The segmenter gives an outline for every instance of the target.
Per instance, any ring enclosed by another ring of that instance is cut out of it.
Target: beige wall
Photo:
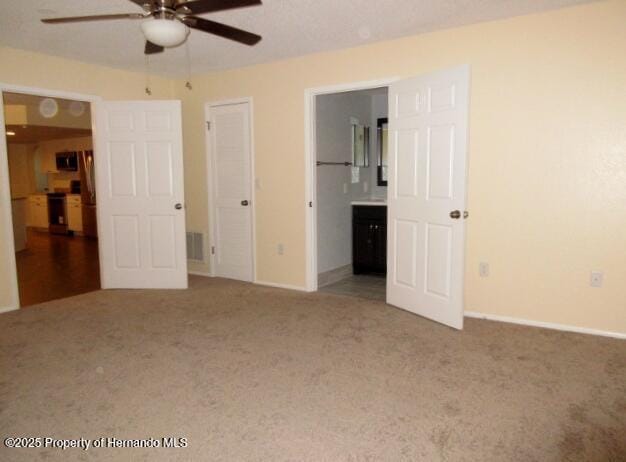
[[[0,83],[64,91],[101,96],[106,99],[114,100],[125,99],[143,99],[147,97],[144,91],[146,78],[141,74],[122,71],[19,50],[0,47]],[[2,234],[6,229],[0,226],[0,308],[11,306],[14,296],[8,274],[10,261],[7,247],[9,240]],[[168,99],[173,97],[173,81],[166,79],[151,77],[152,98]],[[3,196],[0,202],[0,219],[4,219],[6,211],[1,208],[9,204]],[[5,194],[5,185],[1,185],[0,195]],[[4,164],[1,168],[8,168]]]
[[[472,70],[470,136],[469,211],[465,285],[466,309],[499,315],[626,333],[626,19],[626,1],[614,0],[449,30],[361,47],[194,77],[194,90],[188,93],[178,81],[178,95],[183,101],[186,196],[189,229],[208,232],[203,102],[247,96],[254,97],[256,175],[262,185],[257,194],[257,268],[259,280],[301,286],[305,283],[304,92],[305,88],[397,76],[411,76],[468,62]],[[589,273],[593,268],[605,271],[604,288],[589,288]],[[490,262],[491,274],[487,279],[478,277],[479,261]],[[284,256],[276,253],[277,242],[285,243]]]
[[[183,100],[186,197],[189,229],[208,233],[203,102],[246,96],[254,97],[256,172],[262,187],[257,193],[257,267],[259,280],[301,286],[305,283],[304,90],[311,87],[397,76],[411,76],[464,63],[472,66],[468,236],[466,260],[466,310],[626,333],[626,94],[626,1],[612,0],[546,13],[475,25],[361,47],[200,76],[193,79],[194,91],[185,90],[182,83],[153,78],[153,98],[177,97]],[[144,76],[0,47],[0,82],[101,95],[108,99],[143,99]],[[605,287],[591,290],[588,283],[590,269],[605,270]],[[8,303],[6,267],[0,267],[0,308]],[[490,262],[490,278],[478,278],[478,262]],[[0,265],[6,265],[6,250],[0,247]],[[276,253],[277,242],[285,243],[284,256]]]

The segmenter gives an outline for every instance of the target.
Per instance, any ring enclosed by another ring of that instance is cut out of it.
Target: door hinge
[[[211,130],[211,122],[209,121],[206,122],[207,126],[207,130]]]
[[[214,255],[215,255],[215,247],[213,246],[211,246],[211,254]]]
[[[308,205],[311,209],[313,206],[313,202],[311,201],[309,201]]]

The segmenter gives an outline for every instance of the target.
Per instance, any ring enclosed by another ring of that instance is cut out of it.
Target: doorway
[[[319,290],[319,247],[324,245],[319,236],[318,210],[321,206],[317,190],[320,162],[318,144],[317,96],[383,87],[388,87],[387,168],[388,185],[386,222],[371,206],[358,211],[356,205],[372,205],[353,202],[353,253],[358,242],[368,242],[370,252],[369,263],[379,260],[385,260],[387,271],[385,299],[387,303],[458,329],[463,327],[464,302],[463,297],[465,238],[466,199],[470,73],[470,66],[464,65],[410,78],[342,85],[305,90],[305,172],[307,196],[306,230],[307,290]],[[344,164],[353,168],[360,165],[362,149],[352,147],[352,161]],[[352,121],[354,136],[367,137],[366,127]],[[358,260],[353,257],[353,270],[358,269],[354,262]],[[387,250],[384,258],[379,249]],[[382,242],[386,233],[386,246]]]
[[[60,91],[37,89],[0,83],[0,93],[20,93],[51,99],[65,99],[89,103],[93,118],[94,171],[98,197],[97,218],[98,246],[101,287],[137,289],[146,288],[169,288],[184,289],[188,287],[185,245],[186,238],[183,176],[182,121],[181,102],[175,100],[106,102],[100,97]],[[20,305],[18,289],[8,169],[4,168],[0,170],[0,236],[6,239],[0,239],[0,266],[9,277],[0,280],[0,312],[18,309]],[[0,143],[0,164],[8,165],[6,143]],[[5,137],[4,111],[0,111],[0,139]],[[45,103],[41,109],[48,114],[52,104]]]
[[[387,193],[386,178],[387,160],[385,155],[383,137],[386,131],[388,87],[380,87],[371,89],[324,94],[315,97],[316,115],[316,161],[317,283],[319,291],[386,301],[386,247]]]
[[[14,249],[20,305],[24,307],[100,289],[100,281],[92,124],[90,102],[81,100],[58,98],[8,91],[2,93],[3,114],[5,118],[5,129]]]

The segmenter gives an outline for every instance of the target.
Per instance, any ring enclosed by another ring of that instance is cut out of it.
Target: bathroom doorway
[[[377,88],[322,94],[315,97],[316,130],[315,135],[316,155],[315,172],[316,184],[317,286],[319,291],[384,301],[386,297],[387,188],[386,177],[387,164],[385,140],[388,102],[387,98],[388,88],[383,86]]]

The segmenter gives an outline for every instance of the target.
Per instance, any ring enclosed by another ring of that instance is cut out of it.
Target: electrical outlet
[[[348,194],[348,185],[349,184],[345,183],[343,185],[343,192],[344,194]]]
[[[363,192],[367,193],[369,190],[369,183],[366,181],[364,181],[363,184]]]
[[[481,262],[480,264],[479,262],[479,273],[481,277],[488,277],[489,275],[489,264],[485,262]]]
[[[278,255],[283,255],[284,253],[284,244],[280,243],[277,246],[277,251]]]
[[[592,271],[590,277],[590,286],[593,287],[602,287],[603,283],[603,272],[599,271]]]

